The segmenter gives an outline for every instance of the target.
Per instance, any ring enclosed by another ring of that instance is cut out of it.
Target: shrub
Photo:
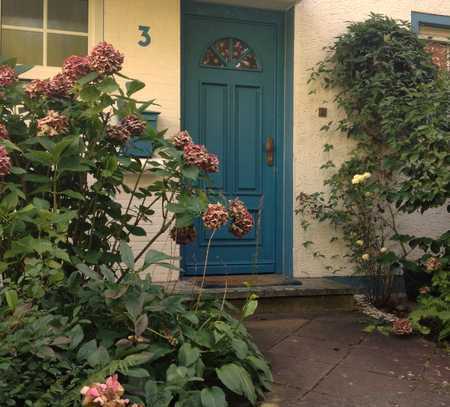
[[[0,338],[0,405],[80,405],[82,386],[100,383],[115,373],[125,385],[125,396],[136,402],[154,406],[210,406],[213,399],[217,406],[226,406],[231,394],[254,405],[268,388],[271,380],[269,367],[246,332],[241,320],[254,312],[256,300],[250,297],[239,321],[230,317],[227,303],[167,293],[145,274],[150,265],[174,269],[174,258],[151,248],[159,237],[168,232],[177,243],[189,243],[196,237],[194,220],[203,217],[204,226],[213,230],[226,226],[239,238],[251,229],[254,221],[240,200],[228,201],[208,188],[208,174],[219,170],[219,160],[203,146],[195,144],[185,131],[170,139],[146,126],[141,114],[153,104],[133,97],[145,84],[120,74],[124,57],[109,44],[101,43],[86,57],[70,57],[64,62],[63,72],[48,80],[24,84],[17,79],[25,67],[15,67],[15,60],[1,60],[0,143]],[[153,154],[144,160],[124,154],[124,148],[131,137],[151,143]],[[155,221],[160,225],[141,251],[134,254],[129,245],[132,236],[147,236],[142,224]],[[155,177],[155,182],[144,186],[141,182],[146,170]],[[117,193],[128,193],[128,203],[123,207],[116,201]],[[131,188],[124,180],[128,174],[137,180]]]
[[[350,24],[346,33],[342,34],[328,50],[328,55],[313,72],[311,80],[320,80],[325,88],[337,91],[335,102],[345,115],[337,123],[330,122],[322,128],[326,131],[335,130],[353,140],[353,148],[347,160],[337,168],[331,160],[322,166],[323,170],[334,171],[326,180],[327,193],[300,194],[298,212],[303,215],[303,227],[309,227],[311,214],[315,220],[329,222],[341,231],[351,259],[356,267],[356,272],[368,275],[372,281],[370,295],[373,302],[382,305],[390,296],[396,262],[406,263],[416,244],[413,236],[401,235],[398,226],[398,212],[421,211],[444,204],[449,195],[450,184],[449,127],[448,113],[450,101],[448,97],[449,81],[448,75],[440,75],[425,47],[425,43],[412,32],[408,23],[398,21],[373,13],[367,21]],[[324,147],[325,152],[332,151],[333,146],[327,143]],[[324,256],[316,250],[316,256]]]

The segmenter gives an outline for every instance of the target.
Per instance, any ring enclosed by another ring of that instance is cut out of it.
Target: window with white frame
[[[102,29],[97,22],[102,20],[102,0],[0,0],[1,24],[1,48],[0,52],[2,56],[17,57],[18,64],[28,64],[51,68],[61,66],[65,58],[71,55],[86,55],[90,47],[102,37]]]

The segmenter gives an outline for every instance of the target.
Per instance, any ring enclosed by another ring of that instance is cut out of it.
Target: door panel
[[[220,160],[220,173],[212,176],[215,189],[228,199],[240,198],[247,206],[255,219],[255,229],[242,239],[237,239],[225,228],[215,233],[210,246],[207,274],[218,274],[277,273],[277,219],[279,208],[277,202],[277,161],[274,166],[267,166],[265,154],[265,144],[267,137],[273,137],[276,147],[280,148],[280,127],[281,119],[278,115],[281,87],[279,73],[279,47],[282,43],[282,24],[273,24],[247,18],[243,21],[227,17],[184,14],[183,26],[183,127],[189,131],[195,142],[205,144],[208,150],[217,154]],[[194,275],[202,273],[211,232],[202,228],[199,222],[196,226],[198,233],[197,242],[182,248],[183,269],[184,275]]]

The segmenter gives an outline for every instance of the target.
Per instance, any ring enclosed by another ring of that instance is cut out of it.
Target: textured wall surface
[[[125,54],[124,74],[145,82],[147,87],[135,95],[137,99],[144,100],[155,99],[160,106],[152,106],[152,110],[161,112],[158,121],[158,130],[168,129],[168,135],[178,131],[180,123],[180,72],[181,68],[180,53],[180,0],[134,0],[127,2],[120,0],[104,0],[104,39]],[[178,255],[178,250],[176,246],[168,236],[164,234],[152,247],[157,250],[161,250],[174,255]],[[178,279],[178,272],[168,272],[164,269],[154,268],[149,270],[155,280],[161,281]],[[142,47],[137,43],[142,39],[138,25],[150,26],[152,42],[148,47]],[[160,223],[160,217],[156,213],[152,223],[142,225],[147,231],[150,237],[159,229]],[[137,237],[132,240],[133,252],[138,253],[145,245],[149,237]],[[123,193],[118,198],[126,206],[129,198]],[[143,178],[143,184],[151,182],[152,178],[148,175]],[[128,182],[132,186],[135,181],[134,177],[129,177]]]
[[[385,14],[397,19],[410,21],[412,11],[445,15],[450,15],[450,0],[302,0],[295,8],[295,32],[294,149],[294,197],[301,191],[309,193],[323,189],[324,172],[320,170],[320,166],[331,158],[337,163],[343,160],[350,147],[345,137],[336,134],[331,137],[331,142],[336,147],[331,156],[321,150],[327,136],[321,135],[320,128],[329,121],[335,119],[339,115],[332,103],[325,104],[324,100],[332,101],[333,95],[322,90],[313,95],[308,94],[312,87],[307,84],[311,68],[324,57],[323,47],[333,43],[335,37],[345,31],[348,22],[362,21],[368,17],[370,12]],[[295,221],[294,236],[294,275],[300,277],[315,277],[329,274],[325,268],[326,262],[313,257],[313,250],[302,247],[304,241],[311,240],[315,242],[318,249],[328,254],[341,253],[343,249],[329,243],[329,239],[335,235],[334,231],[325,225],[315,226],[306,233],[301,229],[298,217]],[[447,229],[449,221],[447,213],[443,210],[435,210],[424,216],[419,215],[403,217],[401,222],[402,232],[436,235]],[[322,106],[327,106],[329,114],[327,118],[318,118],[318,108]],[[345,270],[342,274],[351,274],[351,268],[341,263]]]

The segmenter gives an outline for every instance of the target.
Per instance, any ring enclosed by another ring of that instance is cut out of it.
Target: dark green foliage
[[[424,259],[418,262],[411,260],[411,254],[418,242],[414,236],[401,235],[398,226],[399,212],[424,212],[430,208],[440,207],[448,201],[450,189],[450,80],[448,74],[438,72],[425,48],[425,42],[419,39],[406,22],[401,22],[374,13],[367,21],[350,24],[347,31],[328,49],[328,55],[313,72],[311,80],[320,80],[324,87],[335,92],[335,102],[345,115],[342,120],[322,126],[324,131],[338,131],[354,141],[353,148],[348,159],[324,181],[329,193],[299,194],[299,211],[303,216],[302,225],[307,229],[309,216],[320,222],[329,222],[343,232],[343,237],[357,272],[368,274],[375,283],[381,279],[383,292],[370,292],[373,302],[382,303],[389,297],[394,267],[401,261],[408,268],[415,267],[419,269],[428,256],[440,256],[443,267],[440,277],[433,278],[434,288],[427,304],[438,303],[445,316],[450,309],[448,291],[448,239],[445,235],[433,244],[440,249],[435,251],[428,245]],[[352,183],[353,177],[366,172],[371,175],[364,182]],[[321,168],[333,171],[334,164],[331,160]],[[333,146],[327,143],[324,148],[325,153],[333,150]],[[397,246],[395,250],[383,250],[384,244],[390,248]]]

